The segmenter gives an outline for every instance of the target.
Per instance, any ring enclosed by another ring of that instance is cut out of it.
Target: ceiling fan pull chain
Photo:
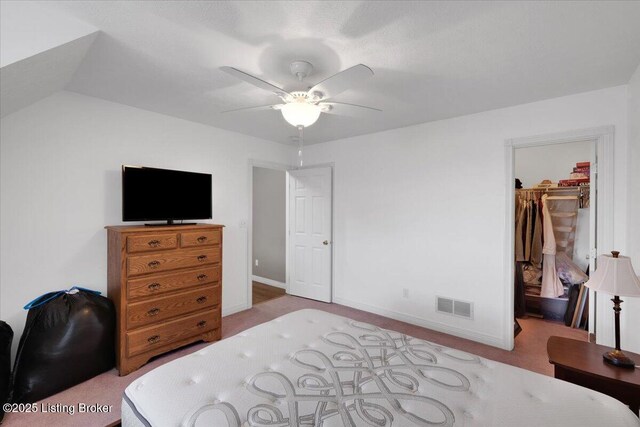
[[[304,127],[300,124],[298,127],[299,134],[298,139],[298,155],[299,167],[303,167],[303,131]]]

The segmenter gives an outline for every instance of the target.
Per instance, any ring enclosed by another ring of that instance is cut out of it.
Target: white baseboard
[[[268,285],[285,289],[287,289],[287,287],[286,283],[284,283],[274,280],[254,275],[252,275],[252,280],[261,283]]]
[[[223,317],[242,311],[246,310],[250,308],[247,304],[239,304],[232,307],[223,307],[222,312],[222,317]]]
[[[333,301],[334,303],[343,305],[383,316],[447,334],[467,339],[503,349],[507,349],[503,338],[477,332],[449,325],[439,322],[424,319],[398,312],[346,299],[334,297]]]

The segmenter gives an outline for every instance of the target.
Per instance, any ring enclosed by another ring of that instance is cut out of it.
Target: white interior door
[[[289,282],[289,294],[327,302],[331,302],[332,220],[332,171],[330,167],[289,170],[289,222],[288,226],[289,238],[288,262]]]

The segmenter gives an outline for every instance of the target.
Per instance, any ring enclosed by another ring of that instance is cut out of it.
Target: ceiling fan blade
[[[372,107],[346,103],[329,101],[324,101],[318,104],[319,106],[329,105],[331,108],[326,111],[322,110],[325,113],[331,114],[351,116],[360,117],[370,117],[371,113],[375,113],[382,112],[382,110]]]
[[[257,87],[271,92],[275,94],[280,97],[282,97],[288,94],[285,90],[282,89],[263,80],[242,71],[232,67],[224,66],[220,68],[221,70],[240,79]]]
[[[253,111],[262,110],[267,110],[271,109],[276,110],[285,104],[276,104],[274,105],[253,106],[249,107],[243,107],[235,109],[222,111],[219,113],[227,113],[244,111],[248,111],[255,110]]]
[[[374,75],[373,71],[368,67],[362,64],[359,64],[342,71],[328,78],[317,84],[309,90],[309,93],[318,92],[322,92],[322,99],[326,99],[331,98],[344,91],[347,90],[361,82],[361,81]]]

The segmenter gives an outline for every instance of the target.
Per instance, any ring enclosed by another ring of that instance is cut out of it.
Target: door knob
[[[322,243],[324,244],[322,245],[328,245],[329,244],[328,240],[324,240]]]

